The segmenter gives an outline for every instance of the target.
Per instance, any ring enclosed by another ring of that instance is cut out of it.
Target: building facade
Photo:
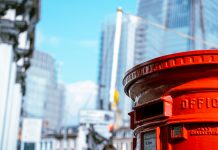
[[[98,79],[98,89],[97,104],[97,108],[99,109],[108,110],[110,109],[110,105],[109,101],[110,95],[109,91],[110,91],[111,74],[113,57],[113,50],[114,40],[115,26],[114,22],[108,22],[103,25],[101,33],[100,46],[100,54]]]
[[[22,116],[25,117],[37,118],[41,118],[43,121],[42,127],[44,132],[51,130],[55,130],[59,128],[60,128],[62,109],[62,103],[60,98],[63,91],[59,85],[58,86],[57,75],[57,71],[56,60],[50,55],[44,52],[38,51],[34,51],[33,59],[31,61],[32,66],[31,67],[28,71],[26,81],[27,81],[26,86],[26,93],[22,107],[23,112]]]
[[[133,132],[130,128],[126,127],[121,127],[123,128],[120,128],[115,131],[114,131],[113,135],[114,134],[113,138],[112,141],[113,139],[113,144],[116,149],[121,150],[129,150],[133,149]]]
[[[1,83],[0,90],[0,129],[0,149],[16,149],[17,143],[17,136],[19,128],[19,119],[20,115],[22,98],[25,94],[25,88],[26,86],[25,81],[26,71],[30,65],[30,61],[34,49],[35,29],[36,24],[39,20],[40,10],[40,0],[5,0],[0,2],[0,75],[1,73],[0,82]]]
[[[140,19],[130,15],[127,15],[123,14],[122,21],[122,30],[120,40],[119,52],[118,57],[118,67],[117,71],[116,88],[118,90],[119,94],[119,99],[118,108],[121,110],[121,114],[124,127],[125,126],[129,126],[129,118],[128,113],[130,112],[132,105],[131,100],[125,94],[123,90],[123,87],[122,82],[125,72],[137,64],[134,63],[139,62],[140,62],[140,58],[136,57],[135,54],[135,40],[136,36],[135,35],[137,31],[137,27],[138,27],[140,23]]]
[[[78,150],[77,141],[78,127],[70,127],[66,128],[62,128],[57,132],[50,133],[43,137],[40,143],[40,150]],[[80,142],[79,144],[81,144]]]
[[[127,70],[134,66],[136,62],[139,62],[139,59],[135,57],[135,35],[140,22],[140,18],[128,15],[123,15],[122,19],[122,23],[118,57],[118,66],[116,78],[116,88],[119,93],[119,100],[118,107],[121,111],[122,117],[122,122],[128,126],[129,122],[128,112],[131,110],[132,105],[128,97],[124,95],[122,82],[123,76]],[[116,22],[111,21],[104,24],[102,29],[101,40],[100,58],[99,65],[98,88],[97,107],[98,109],[111,110],[110,98],[111,78],[112,68],[113,56],[114,42],[115,30]]]
[[[144,26],[144,42],[145,44],[143,48],[145,53],[150,54],[155,53],[151,58],[157,57],[163,55],[177,52],[198,49],[205,49],[217,47],[217,28],[218,24],[214,22],[217,9],[218,3],[214,1],[204,0],[167,0],[151,0],[153,1],[140,0],[139,2],[137,15],[142,17],[142,21],[146,22]],[[149,22],[153,22],[157,26],[147,23]],[[161,28],[156,27],[159,25]],[[215,13],[210,13],[213,11]],[[149,59],[145,59],[145,61]],[[158,35],[158,37],[155,36]]]

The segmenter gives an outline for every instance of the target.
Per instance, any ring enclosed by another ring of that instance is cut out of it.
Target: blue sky
[[[137,2],[136,0],[42,0],[41,9],[41,19],[37,26],[37,36],[36,49],[38,50],[47,52],[51,54],[59,61],[63,62],[62,71],[62,78],[64,82],[68,83],[72,83],[80,81],[89,80],[97,82],[99,57],[99,49],[101,25],[107,16],[116,13],[117,6],[121,6],[125,12],[135,13]]]

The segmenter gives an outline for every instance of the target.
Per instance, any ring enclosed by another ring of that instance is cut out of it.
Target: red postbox
[[[123,81],[125,93],[134,101],[133,111],[129,113],[131,119],[131,127],[134,131],[135,139],[135,149],[139,150],[218,150],[218,50],[199,50],[179,53],[163,56],[149,61],[136,66],[127,72]]]

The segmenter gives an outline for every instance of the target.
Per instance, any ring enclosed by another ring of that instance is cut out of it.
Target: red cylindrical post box
[[[134,131],[136,141],[134,141],[136,150],[214,150],[218,149],[218,66],[218,50],[202,50],[198,51],[192,51],[173,54],[160,57],[141,64],[136,66],[127,72],[123,81],[125,93],[134,101],[133,111],[129,113],[131,119],[131,127]]]

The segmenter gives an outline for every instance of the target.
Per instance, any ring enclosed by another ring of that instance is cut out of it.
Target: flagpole
[[[118,59],[120,44],[121,35],[122,25],[122,20],[123,10],[120,8],[118,8],[117,11],[116,23],[115,32],[114,44],[113,51],[113,55],[112,68],[111,77],[110,94],[110,98],[109,100],[112,107],[112,104],[114,100],[114,93],[116,89],[116,83],[117,73],[118,63]]]

